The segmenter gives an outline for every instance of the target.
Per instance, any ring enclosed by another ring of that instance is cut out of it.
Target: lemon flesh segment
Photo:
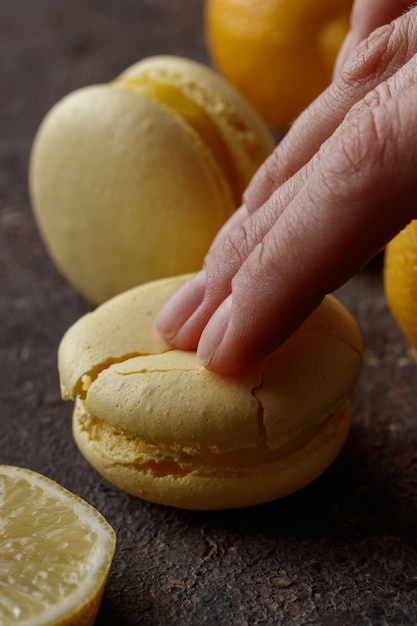
[[[244,190],[238,180],[238,175],[234,167],[232,159],[226,144],[218,128],[209,115],[202,106],[185,94],[181,89],[174,85],[153,79],[147,78],[126,77],[118,80],[118,84],[122,84],[124,88],[139,93],[152,99],[171,110],[175,114],[181,117],[186,124],[195,132],[210,151],[221,169],[225,174],[233,194],[236,203],[240,203],[241,195]]]
[[[86,502],[46,477],[24,468],[0,465],[0,625],[33,626],[68,626],[74,624],[86,626],[94,623],[114,553],[116,540],[114,531],[101,514]]]

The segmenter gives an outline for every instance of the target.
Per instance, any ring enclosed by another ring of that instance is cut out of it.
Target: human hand
[[[349,57],[332,84],[297,120],[272,155],[259,170],[244,195],[244,204],[218,234],[205,260],[205,269],[184,285],[162,309],[155,323],[156,328],[174,347],[196,350],[199,361],[214,372],[230,373],[243,369],[276,349],[317,306],[325,295],[340,286],[365,264],[409,221],[416,216],[417,169],[417,144],[415,137],[417,118],[417,9],[413,9],[372,33]]]
[[[337,76],[340,72],[344,64],[355,49],[357,45],[379,27],[390,22],[395,19],[413,5],[409,0],[355,0],[352,8],[350,30],[345,39],[336,61],[334,75]]]

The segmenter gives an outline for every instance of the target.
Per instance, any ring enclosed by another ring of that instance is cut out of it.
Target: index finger
[[[258,170],[244,193],[244,203],[249,213],[256,211],[284,181],[291,177],[310,160],[320,147],[337,129],[352,106],[396,72],[412,55],[415,44],[401,45],[394,41],[399,29],[399,24],[392,23],[377,30],[364,42],[358,46],[356,52],[333,82],[296,120],[293,125],[271,155]]]

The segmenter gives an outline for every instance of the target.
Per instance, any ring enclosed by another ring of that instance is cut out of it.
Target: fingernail
[[[231,318],[232,300],[232,295],[230,294],[217,309],[206,326],[202,334],[198,345],[196,357],[199,364],[203,366],[209,365],[212,360],[214,355],[221,343],[224,337]]]
[[[202,302],[204,297],[206,282],[206,274],[205,270],[201,270],[179,288],[168,300],[162,307],[155,319],[154,324],[154,328],[161,336],[167,340],[172,340],[176,335],[180,329]]]

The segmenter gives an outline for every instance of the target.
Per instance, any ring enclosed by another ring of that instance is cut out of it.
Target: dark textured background
[[[98,621],[98,625],[209,624],[318,624],[322,625],[417,624],[416,504],[417,500],[417,368],[411,361],[409,349],[387,310],[382,291],[380,258],[337,293],[358,319],[365,341],[365,363],[360,382],[353,396],[354,415],[351,433],[344,451],[330,470],[312,485],[284,500],[245,510],[208,513],[179,511],[136,500],[106,483],[82,460],[71,438],[71,405],[60,401],[55,352],[64,330],[90,307],[59,276],[46,255],[31,214],[27,190],[27,164],[32,139],[40,121],[51,105],[66,93],[82,85],[110,80],[127,66],[145,56],[162,52],[180,54],[207,62],[202,25],[202,3],[197,0],[0,0],[0,462],[26,466],[48,475],[96,506],[117,530],[118,546]]]

